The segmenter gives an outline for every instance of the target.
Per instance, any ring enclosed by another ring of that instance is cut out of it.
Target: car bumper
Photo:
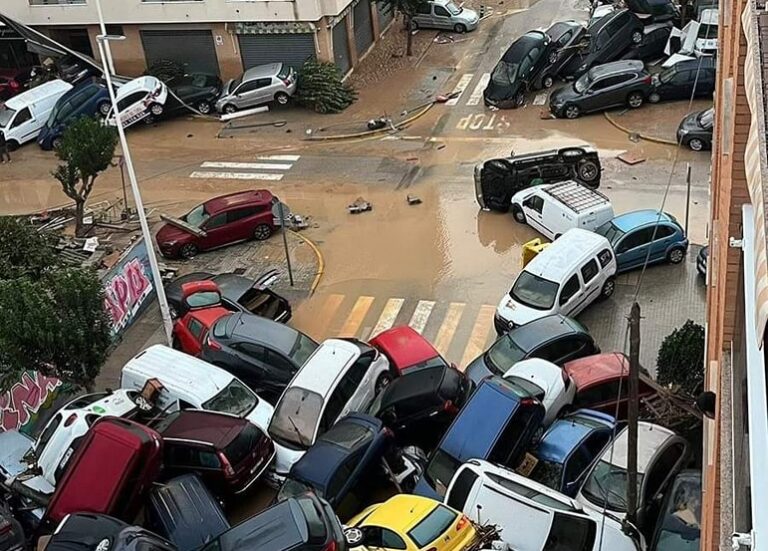
[[[501,336],[507,333],[511,330],[518,326],[518,325],[513,322],[508,320],[496,313],[494,316],[494,327],[498,336]]]
[[[706,277],[707,269],[707,260],[704,258],[700,256],[697,257],[696,266],[696,270],[697,268],[698,273],[704,277]]]
[[[475,30],[478,26],[479,22],[479,19],[476,20],[472,22],[470,22],[464,23],[467,30],[467,31],[471,31]]]
[[[563,110],[565,105],[563,104],[558,106],[551,104],[550,104],[549,108],[551,113],[556,117],[559,118],[563,117]]]
[[[264,461],[256,464],[251,477],[242,488],[234,492],[236,495],[240,495],[248,491],[259,478],[267,471],[274,461],[277,452],[273,450],[272,454]]]

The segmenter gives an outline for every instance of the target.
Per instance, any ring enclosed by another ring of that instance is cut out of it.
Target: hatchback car
[[[711,149],[713,141],[714,109],[712,108],[706,110],[691,113],[685,116],[680,123],[677,132],[677,138],[678,142],[694,151],[701,151]]]
[[[711,97],[715,89],[716,77],[715,59],[710,57],[703,57],[688,61],[681,61],[666,69],[653,77],[653,88],[648,97],[648,102],[655,103],[665,100],[689,100],[693,97]]]
[[[109,93],[104,82],[99,79],[94,78],[80,84],[65,94],[58,100],[47,121],[37,138],[38,145],[44,150],[49,150],[57,148],[66,129],[74,122],[81,117],[106,116],[111,108]]]
[[[345,535],[350,548],[362,551],[383,548],[410,551],[432,550],[439,551],[461,551],[469,546],[476,537],[476,530],[466,515],[432,499],[412,495],[400,494],[364,510],[349,522]]]
[[[169,477],[192,472],[200,476],[215,495],[222,497],[228,497],[246,492],[269,466],[275,455],[273,443],[263,431],[246,419],[222,413],[194,410],[185,410],[170,414],[153,427],[164,439],[164,476]]]
[[[383,420],[387,426],[393,430],[400,444],[417,445],[423,449],[430,450],[436,445],[442,435],[468,399],[474,387],[473,383],[458,369],[445,365],[433,365],[409,371],[392,382],[372,403],[368,411]]]
[[[617,274],[641,267],[646,263],[651,264],[667,261],[672,264],[680,264],[684,259],[688,248],[689,242],[683,229],[671,214],[651,209],[644,209],[621,214],[598,228],[596,232],[606,237],[613,247],[617,262]]]
[[[122,85],[116,93],[116,102],[120,115],[121,125],[126,128],[140,121],[150,122],[154,118],[162,116],[165,111],[165,106],[168,96],[168,90],[165,84],[156,77],[146,75],[130,81]],[[115,110],[112,107],[105,117],[106,123],[112,126],[117,126]]]
[[[143,549],[150,549],[154,551],[180,551],[174,545],[157,535],[139,526],[134,526],[115,518],[106,515],[86,512],[78,512],[66,516],[57,527],[44,549],[50,551],[137,551]]]
[[[295,375],[277,403],[275,413],[269,426],[269,434],[275,442],[277,451],[274,473],[270,473],[273,482],[282,482],[293,464],[297,462],[314,443],[318,437],[330,429],[338,419],[351,412],[365,410],[376,396],[392,379],[387,359],[375,349],[355,339],[328,339],[317,348]]]
[[[638,503],[637,520],[642,531],[651,528],[659,512],[658,508],[662,497],[676,475],[685,465],[689,450],[686,441],[667,428],[642,421],[638,425],[638,455],[637,459]],[[576,499],[585,506],[600,511],[605,511],[621,519],[625,518],[627,511],[627,489],[628,429],[624,428],[603,452],[600,458],[592,467],[585,479]]]
[[[310,449],[291,469],[288,476],[277,494],[276,500],[299,496],[311,491],[328,501],[340,519],[347,520],[370,503],[371,490],[375,488],[382,471],[382,460],[387,454],[392,444],[392,434],[379,419],[363,414],[353,413],[340,420],[327,432],[320,436]]]
[[[156,238],[160,251],[165,257],[190,259],[200,251],[216,248],[250,239],[264,240],[270,237],[276,228],[273,208],[279,200],[267,190],[246,190],[239,192],[215,197],[196,207],[180,218],[163,217],[166,222],[157,233]]]
[[[496,331],[501,335],[491,347],[468,365],[465,372],[470,378],[477,383],[488,375],[496,375],[503,376],[515,363],[528,358],[539,358],[547,360],[557,365],[561,365],[570,360],[598,353],[599,349],[585,327],[573,319],[558,314],[538,319],[510,330],[506,321],[495,318]]]
[[[535,358],[518,361],[504,373],[504,379],[513,385],[523,388],[544,405],[545,415],[541,423],[544,428],[552,424],[557,417],[572,404],[575,392],[575,386],[562,368],[546,360]]]
[[[230,80],[224,85],[222,92],[215,105],[217,111],[227,114],[231,114],[239,110],[255,107],[264,103],[275,102],[280,105],[287,105],[296,90],[297,84],[297,75],[292,67],[283,63],[273,63],[252,67],[245,71],[239,78]]]
[[[654,551],[696,551],[700,549],[702,494],[702,479],[700,471],[692,470],[684,470],[677,475],[665,497],[652,541],[649,550]]]
[[[639,60],[646,62],[651,62],[656,61],[666,56],[664,52],[673,28],[672,22],[665,22],[663,23],[655,23],[645,26],[643,30],[643,38],[639,44],[633,44],[620,59]]]
[[[633,109],[641,107],[652,91],[652,77],[644,68],[642,61],[622,60],[595,66],[573,83],[553,93],[550,98],[550,111],[558,118],[576,119],[583,114],[625,105]]]
[[[431,0],[418,3],[414,14],[411,18],[411,29],[430,28],[451,30],[457,33],[462,33],[476,29],[479,21],[479,17],[476,11],[456,4],[451,0]]]
[[[617,424],[613,417],[593,410],[581,409],[554,422],[531,452],[536,461],[532,471],[527,476],[533,480],[571,497],[575,497],[582,480],[593,463],[613,437]]]
[[[518,192],[531,186],[573,180],[592,188],[599,188],[602,169],[597,150],[590,146],[575,146],[516,155],[513,151],[509,157],[492,159],[475,166],[474,171],[475,198],[482,209],[506,212],[511,208],[511,199]]]
[[[171,92],[167,101],[164,116],[170,116],[190,112],[187,106],[204,115],[212,113],[214,106],[221,91],[222,83],[218,76],[204,73],[195,73],[171,79],[167,84]]]
[[[553,24],[545,33],[551,38],[547,54],[547,65],[540,73],[534,84],[534,88],[550,88],[561,71],[580,50],[588,44],[587,29],[583,24],[575,21],[561,21]]]
[[[524,104],[526,91],[532,87],[540,72],[548,62],[548,49],[551,39],[546,33],[539,31],[530,31],[515,41],[504,54],[491,73],[490,79],[483,93],[484,101],[487,106],[502,108],[517,108]]]

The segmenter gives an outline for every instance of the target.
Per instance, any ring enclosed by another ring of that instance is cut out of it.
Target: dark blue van
[[[37,139],[38,143],[42,149],[47,150],[54,149],[67,127],[80,117],[85,116],[93,117],[97,115],[106,116],[111,107],[110,99],[106,86],[100,79],[94,78],[81,83],[66,93],[57,101]]]
[[[483,380],[454,420],[437,448],[431,456],[424,474],[415,487],[414,494],[439,500],[444,496],[453,476],[461,464],[472,458],[487,460],[511,468],[515,468],[540,425],[545,413],[543,405],[523,388],[496,375]]]

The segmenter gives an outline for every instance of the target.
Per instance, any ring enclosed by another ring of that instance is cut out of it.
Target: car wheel
[[[649,95],[648,98],[649,103],[654,103],[652,104],[658,103],[661,99],[660,95],[659,94],[654,92]]]
[[[554,83],[554,78],[550,75],[545,75],[542,79],[542,86],[544,89],[548,89],[552,87]]]
[[[552,53],[551,51],[548,57],[548,61],[550,64],[554,64],[558,59],[558,53],[557,51],[553,51]]]
[[[570,104],[565,107],[564,112],[566,118],[572,120],[578,118],[580,115],[580,110],[578,106]]]
[[[198,247],[193,243],[187,243],[180,248],[179,252],[179,256],[183,259],[190,259],[197,255],[198,251]]]
[[[669,263],[674,264],[678,264],[682,262],[685,256],[685,250],[681,248],[677,247],[669,251],[667,255],[667,259]]]
[[[643,37],[643,33],[640,31],[634,31],[631,38],[634,44],[640,44],[642,41]]]
[[[526,217],[523,211],[520,206],[514,205],[512,208],[512,213],[515,221],[522,224],[526,224]]]
[[[212,107],[210,103],[206,101],[200,101],[196,106],[196,110],[201,114],[206,115],[210,114],[212,110]]]
[[[253,238],[258,241],[262,241],[267,239],[271,236],[272,232],[272,228],[267,224],[258,224],[254,229],[253,234]]]
[[[164,106],[158,103],[153,103],[150,107],[150,113],[155,117],[159,117],[163,114],[164,110]]]
[[[642,94],[638,92],[630,93],[627,99],[627,103],[630,108],[634,109],[638,108],[642,106],[644,102],[644,98]]]
[[[283,92],[279,92],[275,94],[274,98],[277,103],[278,104],[283,106],[288,104],[290,99],[289,95]]]
[[[9,151],[16,151],[19,147],[19,143],[15,140],[11,140],[7,141],[7,147]]]
[[[465,25],[461,24],[456,24],[454,27],[454,32],[461,34],[465,33],[467,30]]]
[[[382,373],[378,378],[375,384],[375,394],[378,395],[390,384],[392,379],[390,373]]]
[[[522,91],[520,91],[515,95],[514,100],[514,108],[517,108],[522,107],[525,101],[525,93]]]
[[[237,110],[236,106],[232,104],[228,104],[224,106],[223,111],[226,114],[232,114],[236,112]]]
[[[51,145],[54,150],[58,150],[61,145],[62,141],[62,139],[61,137],[57,137],[55,138],[54,138]]]
[[[704,141],[698,138],[692,138],[692,139],[688,141],[688,146],[691,150],[696,151],[702,151],[704,148]]]
[[[613,277],[609,277],[604,283],[601,290],[600,297],[602,299],[608,299],[614,294],[615,290],[615,280]]]
[[[600,169],[594,161],[587,159],[583,159],[577,167],[577,174],[580,180],[589,184],[596,182],[600,174]]]
[[[99,113],[102,117],[106,117],[109,113],[111,109],[111,104],[108,102],[104,101],[99,104],[97,109]]]
[[[344,529],[344,536],[347,543],[350,547],[355,547],[359,546],[362,542],[364,537],[363,533],[361,529],[354,527]]]

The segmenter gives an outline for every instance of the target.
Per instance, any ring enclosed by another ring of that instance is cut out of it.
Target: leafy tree
[[[337,65],[327,62],[321,62],[309,59],[303,65],[299,72],[296,97],[300,104],[319,113],[336,113],[345,109],[357,99],[357,93],[353,88],[342,80],[343,75]]]
[[[28,223],[22,219],[7,216],[0,218],[0,279],[12,279],[26,275],[35,279],[40,278],[43,272],[59,262],[53,248],[57,241],[57,236],[49,232],[38,232]]]
[[[676,329],[664,339],[658,353],[657,366],[657,379],[660,384],[676,386],[686,393],[691,396],[697,396],[702,392],[704,383],[704,362],[705,332],[703,327],[688,319],[682,326]]]
[[[174,79],[184,76],[184,68],[180,63],[170,60],[157,60],[150,65],[145,72],[145,74],[153,76],[166,83]]]
[[[407,34],[406,51],[407,56],[412,56],[412,17],[416,14],[419,7],[426,4],[428,0],[376,0],[381,6],[384,13],[399,13],[404,15]]]
[[[82,117],[66,130],[56,151],[57,157],[65,163],[60,165],[51,173],[61,184],[65,194],[75,202],[75,217],[76,225],[75,232],[78,237],[84,234],[83,219],[85,204],[93,188],[96,178],[111,165],[118,139],[115,129],[102,123],[94,118]]]

